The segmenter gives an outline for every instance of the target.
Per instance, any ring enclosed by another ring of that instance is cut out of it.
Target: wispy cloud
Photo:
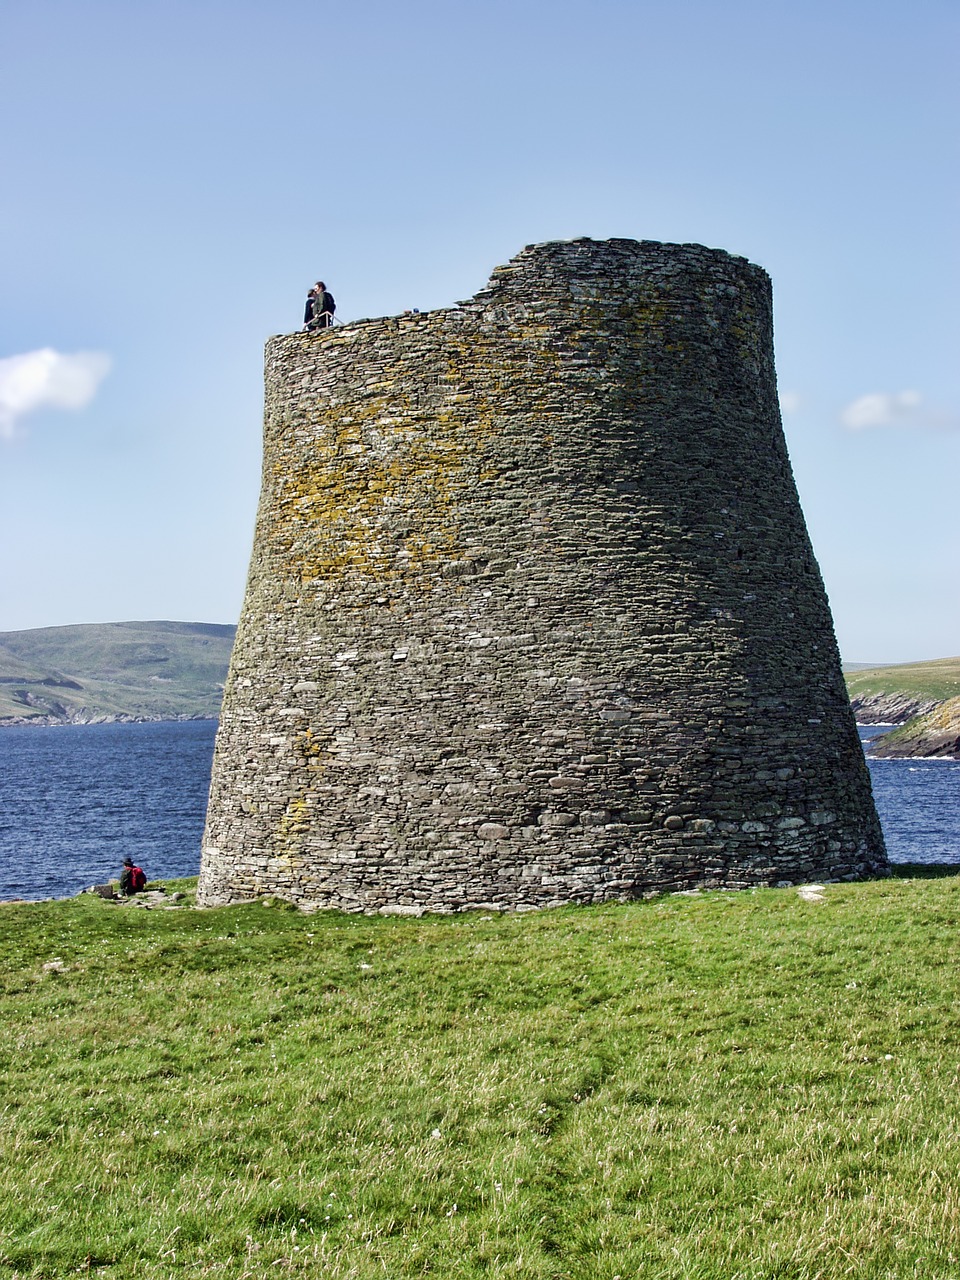
[[[960,425],[957,416],[925,405],[921,394],[915,390],[906,390],[895,393],[883,392],[868,393],[851,402],[841,412],[840,419],[844,426],[854,430],[888,426],[910,428],[953,428]]]
[[[50,347],[0,359],[0,437],[11,438],[20,418],[40,408],[80,409],[89,403],[111,366],[110,356],[99,352],[58,353]]]
[[[795,391],[786,390],[779,393],[780,406],[782,414],[790,414],[795,413],[801,408],[801,397],[799,393]]]

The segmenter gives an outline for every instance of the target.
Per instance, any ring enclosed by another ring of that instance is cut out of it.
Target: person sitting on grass
[[[134,864],[131,858],[127,857],[124,862],[120,878],[120,893],[125,896],[132,896],[142,890],[145,886],[147,879],[146,875],[142,868]]]

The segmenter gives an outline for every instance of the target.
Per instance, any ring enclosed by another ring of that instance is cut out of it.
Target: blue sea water
[[[197,874],[216,726],[215,720],[50,727],[29,726],[0,728],[0,900],[14,897],[37,898],[69,896],[90,885],[118,877],[125,856],[130,855],[154,879]]]
[[[90,885],[118,876],[123,858],[129,854],[155,879],[197,874],[216,724],[210,720],[178,723],[0,728],[0,899],[69,896]],[[960,863],[960,762],[945,760],[873,760],[869,762],[877,806],[893,863]],[[861,741],[883,732],[880,727],[861,727]]]
[[[874,797],[886,841],[889,858],[893,863],[960,864],[960,761],[940,758],[872,759],[868,755]],[[894,726],[859,726],[860,740],[865,743],[889,731]]]

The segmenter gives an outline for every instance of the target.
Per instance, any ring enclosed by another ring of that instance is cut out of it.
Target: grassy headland
[[[111,719],[173,719],[193,716],[214,717],[218,714],[235,628],[227,625],[168,622],[131,622],[59,627],[0,633],[0,723],[72,723]]]
[[[913,718],[893,731],[878,739],[870,748],[870,754],[879,757],[908,757],[929,756],[960,758],[960,697],[955,697],[938,706],[930,712]]]
[[[846,670],[845,680],[853,708],[860,722],[889,720],[898,723],[930,710],[949,699],[960,696],[960,656],[923,662]]]
[[[373,919],[252,904],[214,910],[144,911],[91,898],[1,907],[3,1123],[0,1276],[174,1280],[178,1277],[525,1277],[576,1280],[831,1280],[846,1275],[872,1280],[960,1276],[960,967],[956,964],[960,878],[919,877],[825,888],[822,901],[805,901],[793,890],[706,894],[523,916]]]

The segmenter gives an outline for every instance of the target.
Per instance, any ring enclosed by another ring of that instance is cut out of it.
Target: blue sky
[[[345,319],[448,305],[477,291],[495,267],[530,242],[588,234],[699,242],[748,256],[773,275],[778,372],[794,469],[847,661],[905,661],[960,653],[960,388],[958,384],[958,41],[960,13],[954,1],[596,0],[590,5],[541,0],[381,0],[130,1],[6,0],[0,72],[2,194],[0,198],[0,629],[131,619],[236,620],[241,602],[259,485],[263,339],[299,325],[305,287],[324,277]]]

